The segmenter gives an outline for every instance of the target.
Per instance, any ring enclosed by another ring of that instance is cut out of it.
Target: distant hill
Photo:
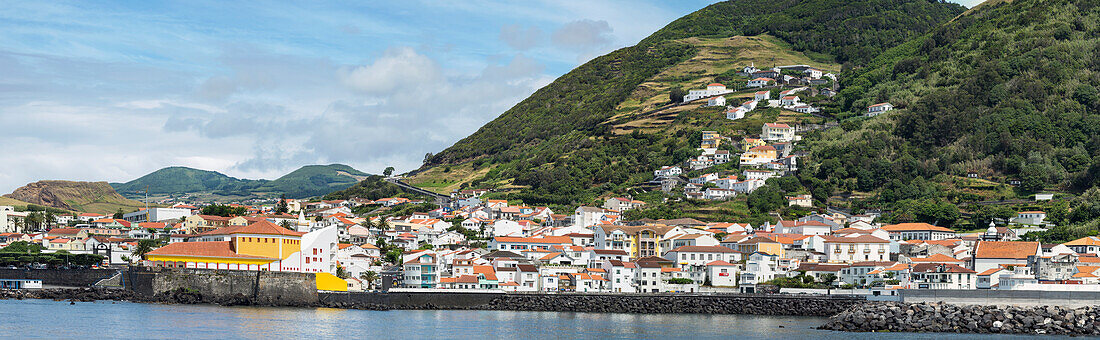
[[[83,182],[52,180],[31,183],[19,188],[4,197],[28,203],[68,210],[108,214],[116,212],[120,209],[126,212],[135,211],[145,206],[140,202],[128,199],[120,195],[106,182]]]
[[[217,172],[183,167],[172,167],[164,168],[129,182],[110,184],[122,195],[133,198],[142,197],[147,186],[150,195],[158,196],[165,195],[174,196],[192,194],[207,194],[217,196],[247,197],[254,196],[278,196],[284,194],[289,198],[303,198],[322,195],[338,190],[346,189],[370,175],[343,164],[309,165],[274,180],[256,180],[235,178]]]
[[[273,181],[266,182],[254,191],[262,192],[285,193],[288,198],[301,198],[315,196],[322,196],[334,191],[346,189],[367,178],[369,174],[359,171],[349,166],[340,164],[314,165],[305,166]]]
[[[149,195],[167,195],[211,191],[234,192],[249,191],[267,180],[251,180],[234,178],[217,172],[183,167],[166,167],[126,183],[112,183],[112,185],[119,193],[127,196],[144,194],[145,187],[149,187]]]

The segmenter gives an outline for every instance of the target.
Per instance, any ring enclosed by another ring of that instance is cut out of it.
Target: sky
[[[61,2],[7,1],[0,8],[0,153],[0,194],[30,182],[49,179],[125,182],[170,165],[218,171],[234,177],[274,179],[304,165],[342,163],[374,174],[391,165],[401,172],[418,168],[427,152],[438,152],[474,131],[561,74],[594,57],[633,44],[673,20],[706,6],[714,0],[460,1],[398,1],[298,2],[204,1]]]

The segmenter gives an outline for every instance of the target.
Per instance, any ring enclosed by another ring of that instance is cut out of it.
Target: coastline
[[[37,299],[78,302],[109,301],[166,304],[204,304],[220,306],[235,306],[329,308],[384,311],[391,310],[480,310],[652,314],[743,314],[748,315],[829,316],[828,321],[817,329],[850,332],[905,332],[973,334],[1013,334],[1091,336],[1100,335],[1100,307],[1066,308],[1055,306],[1033,307],[965,305],[934,303],[870,302],[857,299],[825,299],[797,296],[788,297],[762,296],[758,298],[739,296],[645,295],[551,294],[496,294],[479,303],[464,306],[435,303],[423,296],[410,298],[411,293],[367,293],[368,299],[355,300],[327,298],[314,303],[270,304],[242,295],[213,298],[194,290],[178,289],[144,297],[126,289],[92,288],[49,288],[32,290],[0,290],[0,299],[10,300]],[[412,300],[417,303],[393,303],[383,298]],[[461,295],[461,293],[439,293],[432,298]],[[351,296],[345,293],[334,296]]]

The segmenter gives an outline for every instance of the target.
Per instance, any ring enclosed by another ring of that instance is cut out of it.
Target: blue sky
[[[614,49],[633,44],[669,22],[714,1],[475,1],[282,2],[210,1],[150,2],[6,2],[0,9],[0,129],[5,159],[0,162],[0,192],[8,192],[28,182],[46,179],[127,181],[166,166],[190,166],[247,178],[273,178],[307,164],[344,163],[372,173],[390,165],[405,171],[417,167],[425,153],[441,151],[576,65]]]

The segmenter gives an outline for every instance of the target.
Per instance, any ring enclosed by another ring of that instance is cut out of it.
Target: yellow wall
[[[330,273],[315,273],[316,279],[316,285],[318,290],[329,291],[348,291],[348,282]]]
[[[174,255],[170,256],[164,255],[147,255],[147,260],[152,261],[191,262],[218,263],[235,264],[239,264],[262,265],[274,262],[273,260],[257,259],[226,258],[208,257],[200,257],[182,256]]]
[[[777,243],[759,243],[757,251],[765,253],[782,257],[783,253],[782,245]]]
[[[300,249],[300,239],[283,239],[281,259],[289,258],[291,254],[298,252]]]
[[[287,242],[292,240],[278,238],[270,236],[264,236],[260,237],[254,236],[235,236],[234,240],[236,243],[236,250],[237,254],[256,256],[285,259],[291,254],[298,251],[300,245],[295,243],[299,240],[294,240],[296,242]],[[280,252],[280,242],[283,246]]]

